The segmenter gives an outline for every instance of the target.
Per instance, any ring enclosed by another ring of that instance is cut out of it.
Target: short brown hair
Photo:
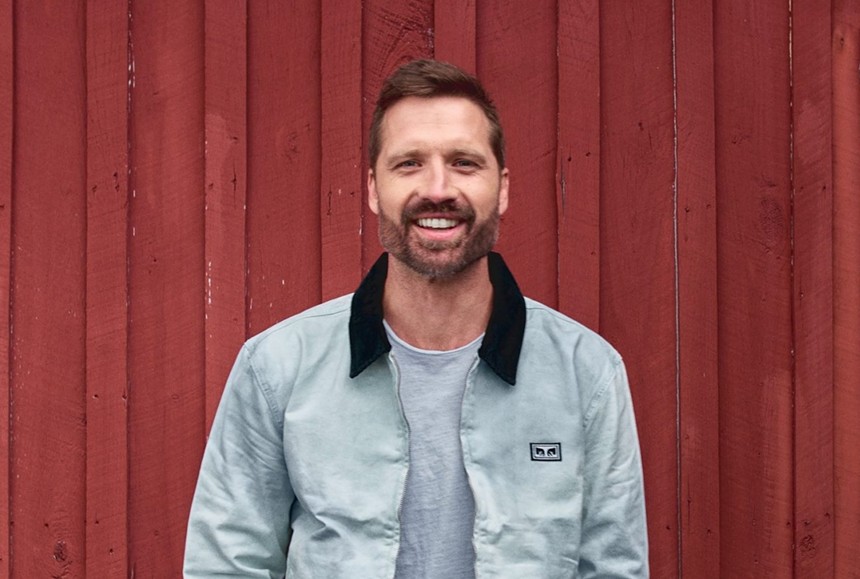
[[[492,101],[476,77],[449,63],[427,59],[421,59],[412,61],[400,67],[386,79],[381,90],[372,119],[369,138],[369,147],[370,167],[374,168],[381,149],[381,127],[383,118],[388,109],[403,98],[414,96],[424,98],[443,97],[448,96],[466,98],[481,108],[490,124],[490,144],[500,168],[505,168],[505,143],[498,113]]]

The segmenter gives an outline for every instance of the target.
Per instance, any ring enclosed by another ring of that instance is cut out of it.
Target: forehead
[[[479,106],[470,100],[462,97],[406,97],[393,105],[386,111],[381,124],[381,154],[397,149],[430,145],[435,146],[443,144],[458,145],[468,145],[473,147],[490,148],[490,123],[483,111]]]

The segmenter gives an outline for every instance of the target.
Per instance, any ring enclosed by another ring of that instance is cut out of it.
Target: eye
[[[453,164],[455,167],[468,168],[477,168],[479,164],[469,159],[456,159]]]
[[[394,169],[405,168],[414,168],[419,166],[418,162],[410,159],[410,160],[401,161],[395,165]]]

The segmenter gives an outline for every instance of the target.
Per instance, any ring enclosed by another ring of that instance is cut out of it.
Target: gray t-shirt
[[[482,337],[463,347],[449,351],[432,351],[415,348],[398,338],[386,323],[386,328],[399,374],[399,394],[410,432],[410,462],[401,511],[401,543],[397,561],[395,579],[473,579],[475,558],[472,540],[475,516],[474,500],[464,469],[459,431],[462,402],[467,375],[475,362]]]

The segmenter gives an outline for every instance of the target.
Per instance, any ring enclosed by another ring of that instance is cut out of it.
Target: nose
[[[424,189],[423,196],[437,203],[449,199],[456,197],[446,165],[442,160],[435,160],[427,165],[427,177]]]

